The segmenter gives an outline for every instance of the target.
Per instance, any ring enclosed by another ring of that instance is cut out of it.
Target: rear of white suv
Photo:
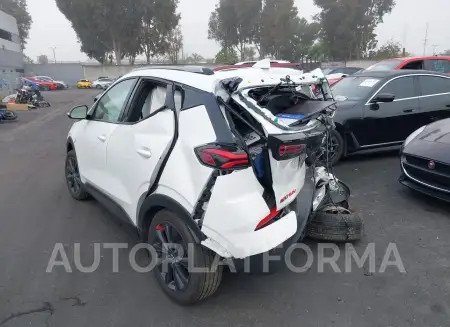
[[[191,303],[207,297],[215,292],[221,280],[222,267],[215,257],[239,259],[263,253],[281,244],[298,232],[296,215],[291,206],[304,184],[307,148],[320,146],[324,130],[315,125],[291,128],[271,122],[257,112],[246,112],[246,118],[235,111],[236,106],[246,108],[247,99],[238,97],[242,90],[229,90],[223,82],[225,76],[165,69],[147,69],[133,72],[115,82],[89,109],[85,106],[73,108],[69,116],[80,121],[74,124],[69,134],[67,145],[66,174],[69,191],[75,199],[83,200],[92,195],[119,216],[137,227],[143,239],[156,249],[159,264],[153,271],[165,293],[181,304]],[[243,130],[235,125],[243,118],[260,140],[249,146],[241,135]],[[193,272],[190,265],[209,269],[202,272]],[[261,86],[268,88],[277,83],[268,81]]]

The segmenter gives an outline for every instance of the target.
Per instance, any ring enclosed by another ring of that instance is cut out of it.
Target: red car
[[[420,57],[395,58],[384,60],[376,63],[365,70],[373,71],[377,71],[396,70],[405,69],[424,70],[433,71],[450,74],[450,56],[424,56]]]
[[[295,69],[299,70],[303,70],[302,64],[298,63],[283,62],[277,61],[271,61],[271,67],[278,67]],[[252,67],[256,62],[257,61],[253,62],[247,62],[240,64],[231,65],[227,65],[216,67],[212,70],[214,71],[227,70],[233,69],[244,68]]]
[[[56,83],[44,81],[36,79],[36,77],[27,77],[25,78],[34,82],[39,85],[40,89],[46,91],[52,90],[56,90],[57,89],[57,85]]]

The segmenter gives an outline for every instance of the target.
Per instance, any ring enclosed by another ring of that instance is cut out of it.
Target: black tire
[[[328,140],[328,147],[329,151],[328,156],[328,163],[332,166],[336,165],[343,157],[345,153],[345,149],[346,145],[343,137],[340,132],[334,129],[330,133]],[[320,163],[326,166],[327,162],[327,155],[324,151],[320,158]]]
[[[67,153],[66,157],[65,166],[65,173],[66,183],[68,187],[69,192],[74,199],[81,201],[87,200],[90,196],[88,192],[85,189],[80,177],[76,155],[74,150],[72,150]]]
[[[3,115],[3,119],[8,121],[12,121],[17,120],[18,116],[14,111],[10,110],[4,110]]]
[[[96,88],[98,89],[102,89],[104,88],[100,85],[96,85]]]
[[[182,246],[186,255],[183,259],[167,266],[172,266],[168,271],[172,270],[172,275],[162,272],[162,265],[156,266],[153,271],[154,275],[164,292],[175,302],[182,305],[189,305],[205,299],[214,294],[220,285],[222,277],[223,266],[219,264],[218,258],[215,253],[195,242],[195,240],[186,224],[173,213],[167,210],[161,210],[154,217],[148,231],[148,243],[158,250],[161,239],[165,237],[169,240],[168,234],[173,238],[170,243],[176,243]],[[186,263],[190,261],[195,268],[206,268],[209,272],[190,272]],[[177,275],[179,284],[181,273],[183,276],[185,284],[181,287],[177,283],[175,275]],[[191,251],[188,250],[188,244],[191,244]],[[158,252],[158,260],[162,254]],[[185,273],[187,273],[187,282]],[[170,278],[174,280],[169,282]]]
[[[331,212],[334,210],[326,211],[318,211],[308,224],[306,233],[309,238],[317,240],[336,242],[342,242],[355,241],[361,239],[363,234],[363,221],[360,215],[342,208],[336,212]]]
[[[43,88],[44,91],[49,91],[50,89],[51,88],[47,85],[44,85]]]

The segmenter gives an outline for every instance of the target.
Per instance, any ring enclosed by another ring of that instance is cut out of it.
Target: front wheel
[[[165,210],[161,210],[156,214],[149,227],[148,242],[156,251],[157,257],[157,264],[153,271],[155,277],[166,294],[173,300],[179,304],[188,305],[207,298],[215,293],[221,281],[222,277],[223,266],[219,264],[218,257],[210,250],[195,242],[194,238],[186,224],[172,212]]]
[[[73,198],[77,200],[82,201],[88,199],[89,195],[85,189],[80,176],[78,164],[75,152],[76,151],[72,150],[67,153],[66,157],[65,168],[66,182],[70,193]]]

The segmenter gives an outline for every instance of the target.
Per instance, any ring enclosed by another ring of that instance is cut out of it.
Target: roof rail
[[[188,72],[206,75],[214,75],[214,71],[211,69],[207,67],[197,66],[187,66],[189,65],[183,66],[177,66],[171,65],[173,66],[167,65],[169,66],[145,66],[134,69],[133,71],[136,71],[150,69],[157,69],[174,70]]]

